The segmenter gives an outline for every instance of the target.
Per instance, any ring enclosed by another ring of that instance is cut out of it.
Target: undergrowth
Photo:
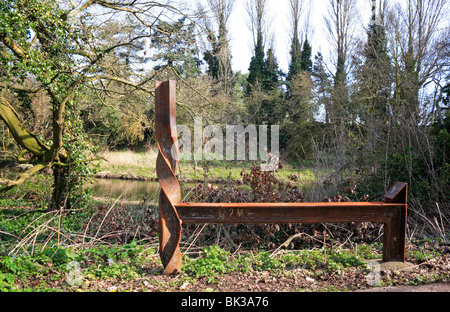
[[[158,216],[156,203],[132,204],[117,201],[111,202],[91,201],[87,208],[66,210],[48,211],[46,203],[48,194],[45,180],[32,180],[0,199],[0,291],[104,291],[106,284],[129,283],[142,280],[146,282],[145,287],[139,289],[179,290],[180,284],[169,280],[154,280],[161,277],[162,269],[158,253]],[[183,254],[183,268],[179,275],[178,282],[194,285],[200,281],[216,285],[227,274],[254,274],[267,273],[274,276],[287,276],[301,272],[314,278],[325,275],[329,277],[356,270],[367,273],[367,262],[381,258],[380,224],[366,223],[351,223],[347,224],[294,224],[184,225],[181,245]],[[272,173],[259,171],[254,167],[247,171],[241,171],[242,187],[229,184],[219,187],[199,184],[190,193],[190,201],[248,201],[304,201],[304,195],[295,183],[279,179]],[[407,259],[418,265],[432,261],[448,254],[448,236],[444,230],[440,238],[429,236],[422,238],[409,237]],[[337,195],[326,198],[327,201],[347,201],[352,199],[352,195],[346,196]],[[424,279],[417,276],[407,282],[424,283]]]
[[[324,249],[304,250],[273,253],[263,250],[256,251],[256,254],[245,252],[240,254],[234,255],[222,249],[216,245],[203,248],[198,257],[194,258],[187,257],[186,262],[183,268],[184,273],[197,278],[204,277],[210,282],[214,282],[218,275],[236,272],[248,273],[253,272],[263,272],[267,271],[277,275],[284,274],[290,270],[295,269],[305,269],[313,272],[317,270],[322,273],[325,272],[342,271],[350,267],[357,268],[366,269],[367,263],[363,254],[354,251]],[[365,247],[370,249],[370,245]]]

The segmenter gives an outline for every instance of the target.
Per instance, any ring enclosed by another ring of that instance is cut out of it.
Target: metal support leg
[[[156,97],[155,110],[155,129],[158,148],[158,153],[156,167],[157,174],[161,189],[159,200],[159,227],[160,255],[164,270],[163,274],[175,274],[181,270],[182,260],[179,244],[181,237],[181,221],[174,205],[180,203],[181,199],[181,193],[179,184],[175,174],[176,170],[178,154],[177,137],[175,115],[175,81],[168,81],[163,83],[156,82],[155,97]]]
[[[397,182],[390,188],[385,196],[384,202],[389,203],[404,204],[395,208],[389,222],[384,222],[383,254],[383,261],[405,261],[406,235],[407,213],[407,184],[403,182]]]

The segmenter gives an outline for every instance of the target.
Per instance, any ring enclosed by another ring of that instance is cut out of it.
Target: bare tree
[[[300,71],[301,55],[301,37],[299,33],[300,21],[301,16],[304,8],[303,5],[303,0],[289,0],[289,17],[291,24],[291,38],[290,57],[289,70],[287,80],[289,81]]]
[[[347,82],[348,67],[350,62],[348,60],[357,27],[357,19],[359,14],[356,0],[329,0],[328,13],[325,17],[325,25],[329,35],[330,41],[333,46],[332,54],[334,57],[335,72],[334,73],[334,86],[332,94],[332,99],[330,107],[327,113],[332,125],[333,123],[338,146],[345,141],[345,134],[344,127],[348,117],[350,115]]]
[[[405,6],[398,4],[389,12],[387,25],[388,29],[390,47],[395,70],[396,83],[396,92],[393,105],[406,113],[417,122],[420,118],[420,101],[419,94],[421,89],[433,81],[439,73],[447,67],[441,62],[445,59],[445,55],[448,43],[449,25],[448,18],[449,4],[448,0],[408,0]]]
[[[203,14],[203,20],[207,34],[208,40],[211,47],[205,54],[205,58],[209,66],[209,74],[214,78],[225,83],[225,87],[229,92],[231,88],[230,80],[232,76],[231,61],[231,53],[228,35],[228,21],[234,6],[235,0],[208,0],[207,2],[212,16],[211,17],[206,14]]]
[[[263,40],[261,41],[263,49],[265,45],[264,38],[267,38],[268,28],[270,23],[267,16],[267,0],[248,0],[245,4],[247,12],[249,16],[249,27],[253,35],[254,48],[258,45],[258,40]]]
[[[335,80],[336,84],[345,81],[346,72],[347,72],[346,66],[348,66],[347,60],[351,47],[357,25],[356,22],[359,14],[357,9],[356,0],[329,0],[329,7],[328,14],[325,18],[325,25],[332,43],[336,60],[335,64],[336,68],[335,75]]]
[[[312,38],[313,30],[310,19],[311,17],[311,13],[312,5],[311,1],[299,0],[289,0],[289,7],[288,16],[290,24],[291,34],[291,41],[293,41],[296,36],[301,43],[304,39],[306,37]]]
[[[304,9],[304,4],[303,0],[289,0],[289,13],[291,25],[292,33],[291,32],[292,38],[294,41],[296,37],[297,39],[299,35],[299,27],[300,19]]]

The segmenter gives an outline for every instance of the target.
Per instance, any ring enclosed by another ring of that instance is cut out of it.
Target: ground
[[[450,291],[450,282],[424,284],[420,285],[421,281],[425,281],[429,277],[436,276],[445,272],[450,272],[450,257],[446,256],[435,263],[426,263],[423,265],[416,265],[409,263],[402,265],[400,269],[381,268],[381,279],[386,283],[392,283],[392,286],[386,287],[373,287],[368,285],[367,280],[367,272],[363,272],[355,270],[349,270],[348,272],[327,274],[319,275],[319,278],[312,278],[308,276],[308,272],[301,269],[294,270],[285,274],[276,276],[272,275],[268,272],[260,272],[247,274],[237,273],[221,275],[216,279],[214,283],[208,283],[207,278],[196,280],[195,284],[184,283],[176,289],[172,289],[172,291],[179,291],[202,292],[206,291],[223,292],[279,292],[340,291],[358,291],[381,292],[393,291],[412,292],[422,291],[445,292]],[[176,282],[179,277],[158,276],[157,280]],[[394,286],[401,282],[409,281],[412,285],[408,285]],[[150,287],[149,291],[159,291],[158,286]]]
[[[276,273],[265,271],[256,271],[247,273],[237,272],[214,275],[213,281],[208,277],[195,278],[189,277],[184,273],[171,276],[162,275],[162,266],[155,261],[154,266],[145,268],[146,273],[137,278],[120,280],[107,278],[103,279],[84,277],[82,283],[68,288],[66,279],[63,275],[51,282],[42,277],[27,281],[22,287],[38,287],[40,283],[45,283],[55,290],[60,289],[65,291],[86,292],[163,292],[167,293],[206,292],[236,292],[249,294],[255,293],[290,292],[390,292],[396,291],[405,292],[450,292],[450,283],[448,278],[450,271],[450,254],[439,258],[417,264],[409,262],[401,263],[397,262],[381,263],[380,270],[380,285],[371,286],[367,271],[355,268],[348,268],[343,271],[328,272],[314,271],[299,267]]]
[[[363,291],[374,292],[449,292],[450,290],[450,283],[436,283],[432,284],[415,286],[409,286],[387,287],[382,287],[365,290]]]

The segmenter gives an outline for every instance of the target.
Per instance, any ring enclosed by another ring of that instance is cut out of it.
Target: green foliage
[[[284,134],[282,145],[293,159],[300,159],[304,160],[313,157],[315,151],[313,142],[320,138],[322,134],[319,123],[315,122],[314,118],[315,108],[312,99],[313,82],[309,71],[300,71],[297,75],[293,76],[288,83],[289,89],[284,108],[287,116],[284,119],[280,131]]]
[[[259,88],[264,92],[269,92],[273,90],[278,87],[279,81],[280,72],[276,58],[273,49],[269,49],[267,53],[267,59],[265,56],[265,52],[264,52],[262,35],[259,33],[257,42],[254,50],[254,54],[251,59],[247,81],[247,86],[246,95],[251,95],[254,89],[258,90]]]
[[[440,185],[441,194],[440,195],[441,198],[450,198],[450,128],[450,110],[447,110],[445,118],[442,122],[436,121],[432,126],[431,133],[434,145],[434,161],[436,180],[436,184]],[[450,90],[450,87],[447,88]],[[446,92],[450,93],[450,91]]]
[[[6,291],[10,291],[15,289],[14,283],[15,281],[15,275],[17,271],[17,267],[14,261],[11,257],[7,257],[3,259],[0,258],[0,292]]]
[[[16,291],[18,282],[28,285],[27,281],[38,278],[59,281],[66,287],[70,287],[70,284],[66,284],[66,278],[73,273],[74,263],[80,268],[79,277],[82,280],[87,277],[102,279],[109,278],[119,280],[135,279],[141,275],[142,271],[139,265],[145,262],[138,256],[145,253],[143,248],[134,241],[125,245],[108,247],[104,246],[82,249],[55,247],[51,247],[45,248],[39,251],[35,251],[33,255],[19,254],[12,256],[7,256],[0,253],[0,291]],[[43,282],[39,290],[44,291],[49,291]]]
[[[74,252],[74,251],[69,248],[48,248],[48,249],[44,251],[44,255],[49,257],[53,263],[54,264],[60,266],[60,265],[64,265],[72,261],[77,258],[77,256]]]
[[[448,243],[444,239],[438,240],[440,239],[424,238],[417,239],[413,239],[412,241],[414,248],[407,252],[407,257],[411,259],[420,263],[425,262],[438,257],[442,256],[442,249],[436,248],[440,243],[444,244]]]
[[[83,269],[83,274],[86,275],[90,274],[98,278],[115,278],[120,280],[124,280],[136,278],[142,273],[140,268],[136,265],[139,263],[135,260],[131,263],[131,259],[137,259],[139,254],[143,253],[142,247],[138,246],[135,240],[130,243],[123,245],[103,246],[85,249],[80,252],[76,260],[80,261]],[[94,261],[95,266],[89,265],[86,264]]]
[[[430,159],[425,155],[418,153],[412,146],[404,153],[395,152],[390,154],[385,163],[383,164],[387,174],[394,181],[410,181],[408,190],[411,197],[425,202],[432,201],[441,201],[449,198],[449,184],[450,178],[449,163],[435,163],[434,159]],[[434,167],[433,172],[429,169]]]
[[[272,258],[270,253],[266,251],[260,251],[257,255],[253,260],[253,268],[257,271],[265,271],[276,272],[280,273],[282,269],[283,269],[285,265],[283,261],[274,257],[273,256]]]
[[[157,49],[157,53],[152,56],[151,59],[160,63],[153,68],[158,71],[163,69],[167,66],[174,69],[178,75],[185,77],[195,77],[200,73],[199,66],[202,62],[197,57],[198,52],[197,47],[193,42],[192,34],[194,31],[196,25],[187,23],[184,16],[177,21],[172,23],[164,21],[160,21],[156,30],[154,31],[151,42],[153,47]]]
[[[2,292],[11,291],[15,289],[14,282],[15,281],[14,276],[13,274],[0,272],[0,292]]]
[[[249,72],[247,80],[248,84],[247,90],[247,94],[250,94],[254,85],[258,84],[263,84],[264,76],[266,70],[266,64],[264,60],[264,51],[262,41],[262,36],[259,33],[257,43],[254,50],[254,54],[251,59],[249,67]]]
[[[325,250],[321,249],[313,250],[305,250],[298,252],[287,253],[282,256],[283,262],[287,266],[301,267],[312,270],[324,270],[329,271],[344,270],[350,267],[360,267],[365,265],[363,258],[353,252],[344,250],[340,250],[332,251],[329,247]]]
[[[312,62],[311,58],[312,54],[312,48],[309,42],[307,36],[304,41],[301,55],[300,70],[310,72],[312,72]]]
[[[255,255],[244,254],[236,256],[232,256],[226,251],[215,245],[203,249],[201,254],[198,258],[192,259],[188,258],[182,270],[187,274],[196,278],[203,277],[208,277],[208,281],[213,282],[218,274],[225,274],[237,271],[244,273],[268,271],[274,274],[284,274],[285,270],[292,267],[301,267],[310,270],[342,271],[351,267],[356,267],[365,268],[366,263],[361,255],[352,251],[340,250],[333,251],[330,249],[305,250],[296,252],[287,252],[280,255],[274,255],[266,251],[261,250]],[[369,251],[370,247],[366,249],[366,255],[373,256]]]
[[[208,277],[209,282],[213,282],[216,274],[223,274],[228,272],[232,267],[230,263],[227,260],[230,255],[230,253],[220,248],[216,245],[204,248],[200,257],[192,260],[188,258],[186,263],[183,267],[183,271],[197,278],[200,277]]]
[[[302,62],[301,59],[302,54],[301,51],[301,45],[297,35],[295,34],[294,33],[292,44],[291,42],[290,57],[287,79],[288,82],[301,71]]]
[[[358,257],[365,259],[372,259],[381,258],[380,252],[381,254],[382,250],[381,252],[382,245],[377,243],[373,243],[372,245],[360,244],[362,245],[357,246],[357,253]]]
[[[29,52],[26,58],[17,58],[11,53],[0,53],[0,65],[5,66],[3,70],[10,75],[1,77],[10,81],[18,77],[23,77],[28,71],[35,76],[37,80],[47,85],[50,83],[51,79],[56,73],[55,65],[68,56],[56,52],[67,48],[67,25],[61,17],[63,12],[54,1],[48,1],[32,0],[30,1],[16,1],[2,2],[0,5],[0,33],[8,37],[17,42],[25,51]],[[31,39],[32,31],[36,33],[46,46],[47,51],[56,57],[52,59],[47,59],[41,54],[38,49],[30,49],[32,43]],[[53,36],[46,36],[51,33]]]
[[[72,31],[71,27],[67,21],[67,13],[55,0],[33,0],[31,1],[13,1],[8,4],[1,3],[0,8],[0,31],[2,43],[10,48],[10,53],[0,53],[0,63],[4,70],[0,78],[3,82],[23,84],[26,90],[27,79],[33,79],[49,96],[53,112],[52,120],[53,130],[52,140],[48,140],[47,145],[48,151],[43,155],[37,155],[35,150],[27,151],[39,160],[30,159],[30,163],[43,162],[45,166],[53,164],[54,180],[52,203],[53,209],[61,206],[70,207],[76,202],[80,202],[86,199],[84,188],[87,164],[79,157],[88,150],[82,137],[82,126],[78,118],[79,111],[74,98],[77,84],[81,82],[79,73],[72,69],[77,66],[73,56],[79,33]],[[25,95],[23,90],[17,90],[13,93],[21,103],[22,114],[30,114],[29,95]],[[20,138],[15,137],[19,144]]]
[[[67,183],[64,187],[67,189],[66,194],[69,207],[76,203],[78,208],[86,208],[91,198],[92,190],[89,186],[92,181],[95,174],[98,170],[98,163],[93,163],[87,160],[95,158],[96,150],[91,143],[84,130],[84,124],[79,114],[79,110],[75,101],[68,106],[68,115],[66,119],[67,127],[68,131],[63,136],[63,142],[70,154],[70,163],[68,164],[67,173],[69,176]]]
[[[40,218],[42,214],[42,211],[36,210],[28,212],[22,209],[17,208],[15,209],[2,209],[0,215],[0,238],[2,242],[12,242],[16,241],[17,237],[20,237],[25,234],[28,234],[33,231],[33,227],[29,226],[32,225],[39,227],[44,222],[49,219],[45,218]],[[37,235],[36,239],[40,239],[43,237],[41,235]]]

